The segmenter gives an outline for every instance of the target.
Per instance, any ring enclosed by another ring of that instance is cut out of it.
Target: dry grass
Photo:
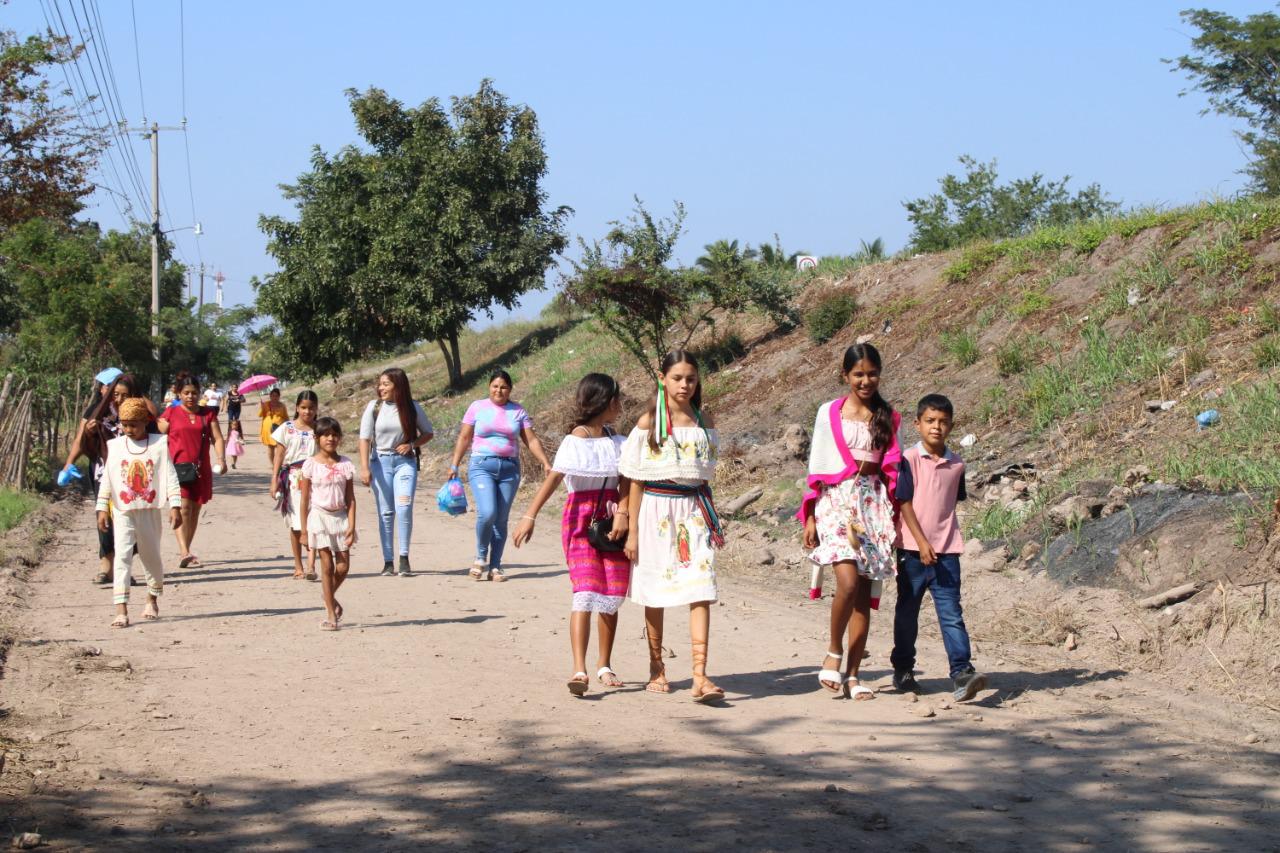
[[[983,629],[983,639],[1004,642],[1053,646],[1062,645],[1070,634],[1080,635],[1086,625],[1076,610],[1065,603],[1053,601],[1022,602],[1018,606],[1001,610]]]

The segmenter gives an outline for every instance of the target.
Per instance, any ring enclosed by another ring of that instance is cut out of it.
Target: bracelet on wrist
[[[536,521],[536,517],[528,515],[524,515],[521,520],[525,520]]]

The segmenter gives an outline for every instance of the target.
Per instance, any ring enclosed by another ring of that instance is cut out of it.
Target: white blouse
[[[564,475],[564,483],[569,492],[598,490],[602,488],[617,488],[618,474],[619,459],[625,438],[619,435],[585,438],[569,434],[564,437],[554,458],[552,469]]]
[[[622,475],[637,481],[696,480],[709,481],[713,479],[718,455],[718,435],[716,430],[694,426],[673,428],[670,437],[655,451],[649,444],[649,430],[635,427],[627,438],[622,448],[619,471]]]

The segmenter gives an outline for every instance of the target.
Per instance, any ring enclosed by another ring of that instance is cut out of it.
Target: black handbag
[[[587,532],[587,538],[590,545],[598,551],[607,552],[617,552],[625,550],[625,540],[611,540],[608,535],[612,532],[614,519],[612,515],[601,517],[600,511],[603,500],[603,496],[608,480],[607,476],[602,482]],[[614,434],[611,429],[605,428],[604,433],[606,437]]]
[[[611,540],[608,535],[612,532],[614,520],[613,516],[599,517],[599,513],[603,499],[603,495],[607,481],[607,477],[599,490],[596,503],[587,532],[587,538],[590,545],[598,551],[607,552],[617,552],[625,549],[625,540]]]
[[[180,484],[186,485],[195,482],[199,477],[200,471],[198,463],[192,462],[186,462],[182,463],[174,463],[177,479]]]

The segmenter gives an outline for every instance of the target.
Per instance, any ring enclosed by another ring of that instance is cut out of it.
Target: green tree
[[[12,362],[31,374],[47,371],[72,372],[79,368],[108,363],[148,375],[154,371],[150,330],[150,237],[140,226],[136,231],[99,233],[96,225],[78,223],[71,226],[36,218],[14,227],[0,244],[0,253],[5,259],[5,272],[14,285],[16,317],[11,333],[16,346],[11,349]],[[167,261],[168,243],[161,281],[162,301],[172,306],[182,300],[182,267]]]
[[[788,277],[755,261],[753,250],[740,250],[737,241],[721,240],[707,246],[693,268],[671,267],[676,243],[683,232],[684,206],[676,201],[672,217],[656,220],[637,197],[633,213],[625,222],[615,221],[603,240],[590,243],[580,240],[582,258],[573,262],[574,270],[564,289],[569,300],[591,314],[653,375],[656,357],[674,348],[686,348],[697,333],[714,328],[717,314],[761,310],[780,324],[794,324],[793,291]]]
[[[1237,136],[1253,151],[1254,161],[1243,171],[1251,177],[1253,189],[1266,194],[1280,194],[1280,17],[1273,12],[1259,13],[1240,19],[1227,14],[1206,9],[1191,9],[1181,13],[1182,20],[1201,31],[1192,41],[1192,52],[1166,61],[1194,81],[1193,89],[1208,94],[1210,106],[1201,111],[1201,115],[1213,112],[1244,120],[1249,129],[1237,132]]]
[[[246,333],[254,319],[253,308],[240,306],[226,310],[207,303],[198,317],[191,312],[190,306],[162,308],[160,319],[160,331],[163,342],[162,359],[167,366],[165,377],[170,377],[181,369],[189,370],[206,380],[231,381],[243,377],[245,369],[244,353],[246,344]]]
[[[69,100],[70,93],[55,89],[46,75],[55,65],[73,60],[84,48],[51,34],[20,39],[12,30],[0,30],[0,233],[26,220],[44,217],[66,220],[82,208],[81,199],[94,189],[89,176],[105,144],[104,131],[85,126],[78,116],[77,105]]]
[[[259,308],[276,319],[282,336],[279,350],[289,363],[312,375],[336,374],[352,360],[423,340],[436,340],[444,355],[452,386],[463,382],[457,336],[479,312],[491,313],[494,306],[513,307],[522,295],[545,284],[545,273],[565,244],[563,225],[569,208],[544,209],[546,196],[540,185],[548,165],[535,114],[529,107],[512,105],[485,79],[475,95],[452,99],[449,112],[434,98],[410,109],[376,89],[347,92],[357,127],[370,151],[347,147],[331,159],[315,148],[310,171],[283,192],[300,210],[297,222],[269,216],[259,220],[281,269],[258,287]]]
[[[883,239],[878,237],[869,243],[864,240],[860,240],[860,246],[859,251],[855,254],[855,258],[866,263],[875,263],[886,259],[886,254]]]
[[[979,239],[1001,239],[1024,234],[1037,227],[1062,224],[1111,214],[1119,209],[1118,203],[1110,201],[1097,182],[1072,195],[1067,190],[1069,176],[1057,181],[1046,181],[1041,173],[1000,185],[995,160],[983,164],[965,154],[958,159],[965,171],[963,178],[948,174],[939,180],[941,192],[903,203],[914,229],[910,238],[911,249],[920,252],[942,251]]]
[[[789,253],[784,251],[779,237],[775,232],[773,244],[762,243],[758,250],[759,263],[768,268],[789,271],[794,270],[796,261],[800,256],[809,254],[805,250]]]

